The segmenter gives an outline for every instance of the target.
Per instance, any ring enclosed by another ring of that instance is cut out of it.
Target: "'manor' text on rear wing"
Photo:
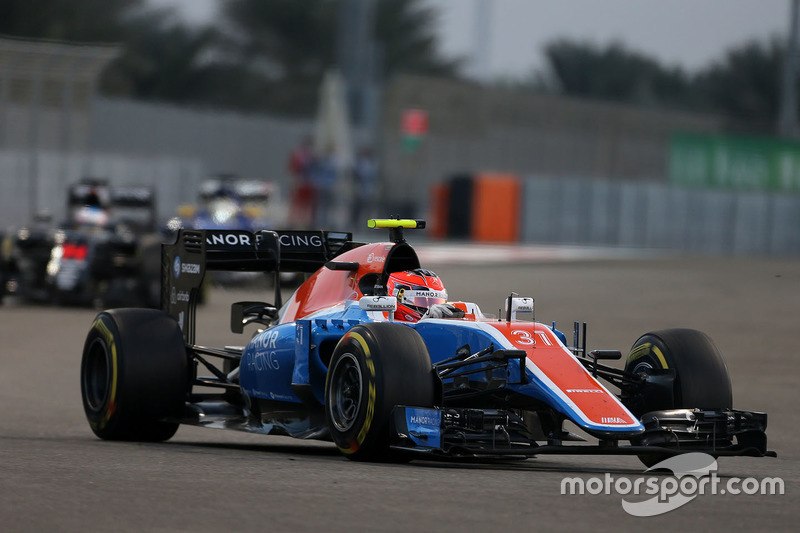
[[[206,271],[240,271],[274,273],[275,279],[275,306],[280,308],[281,302],[279,272],[312,273],[340,254],[359,245],[351,241],[352,233],[324,231],[277,231],[263,230],[255,233],[244,230],[198,230],[180,229],[175,244],[162,244],[161,307],[177,320],[183,332],[186,342],[193,344],[195,335],[195,310]]]

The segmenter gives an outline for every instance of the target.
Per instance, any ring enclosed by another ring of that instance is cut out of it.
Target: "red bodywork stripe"
[[[543,325],[526,322],[488,322],[517,348],[525,350],[528,355],[528,359],[550,379],[564,397],[568,398],[585,417],[594,424],[611,425],[624,425],[636,423],[618,399],[602,387],[599,383],[561,344],[550,329]]]

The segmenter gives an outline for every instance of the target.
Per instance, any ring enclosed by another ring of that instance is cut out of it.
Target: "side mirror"
[[[593,360],[592,372],[592,376],[596,377],[597,373],[597,360],[618,360],[622,358],[621,352],[617,350],[594,350],[588,353],[588,357]]]
[[[507,320],[516,320],[519,318],[519,314],[524,314],[529,315],[533,320],[534,310],[534,299],[529,297],[518,297],[513,295],[506,299],[507,313]]]
[[[257,322],[268,326],[278,317],[278,309],[272,305],[264,302],[252,301],[242,301],[231,304],[231,316],[230,327],[232,332],[239,334],[243,333],[245,325],[253,322]]]

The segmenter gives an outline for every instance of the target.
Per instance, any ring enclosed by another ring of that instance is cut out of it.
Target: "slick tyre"
[[[169,440],[178,429],[178,423],[166,419],[178,419],[183,415],[186,398],[189,391],[189,367],[183,336],[175,320],[163,311],[150,309],[116,309],[100,313],[91,326],[84,345],[81,367],[81,390],[84,409],[91,429],[100,439],[155,442]]]
[[[731,381],[723,357],[708,335],[694,329],[666,329],[648,333],[639,338],[634,344],[626,361],[625,370],[633,373],[649,374],[655,371],[672,370],[674,374],[672,391],[657,391],[646,386],[642,389],[639,404],[647,407],[633,411],[638,417],[649,411],[686,408],[725,409],[733,406]],[[652,466],[667,457],[661,454],[639,455],[640,460],[647,466]]]
[[[732,408],[732,390],[729,374],[722,355],[706,333],[690,329],[667,329],[648,333],[639,338],[633,346],[626,361],[625,370],[634,373],[648,373],[655,369],[661,370],[674,369],[675,375],[672,402],[665,401],[649,410],[681,408]],[[648,395],[645,387],[644,394]]]
[[[326,421],[333,440],[341,452],[352,460],[379,461],[404,460],[403,456],[390,450],[390,421],[394,405],[433,406],[435,392],[433,370],[428,351],[420,335],[411,327],[389,323],[369,323],[356,326],[347,332],[335,348],[328,370],[325,389],[325,404]]]

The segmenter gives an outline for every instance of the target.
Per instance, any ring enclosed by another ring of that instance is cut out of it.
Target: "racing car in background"
[[[265,227],[276,228],[282,227],[281,221],[286,219],[285,208],[276,200],[277,190],[274,184],[266,181],[242,179],[230,174],[222,174],[200,183],[197,205],[186,204],[179,206],[177,216],[171,218],[166,224],[164,231],[168,239],[174,240],[178,229],[242,230],[253,232]],[[252,283],[263,278],[260,272],[213,272],[213,281],[222,285],[239,285]],[[284,272],[278,279],[284,285],[299,284],[301,277],[296,273]]]
[[[235,229],[253,231],[266,227],[276,227],[279,217],[274,213],[269,214],[267,210],[276,210],[275,206],[268,204],[275,193],[274,184],[264,181],[239,179],[231,175],[221,175],[202,182],[199,188],[197,205],[186,204],[178,207],[178,215],[167,221],[166,231],[173,237],[180,228],[195,229]]]
[[[67,202],[67,219],[55,228],[49,218],[41,218],[7,236],[3,248],[3,287],[5,294],[17,296],[27,300],[77,304],[93,304],[101,307],[119,305],[146,305],[158,307],[160,300],[160,238],[156,230],[154,191],[146,187],[111,187],[106,179],[85,179],[69,187]]]
[[[47,265],[50,260],[54,241],[54,229],[51,215],[44,213],[35,215],[30,224],[17,229],[12,229],[3,234],[0,246],[0,304],[6,295],[16,295],[28,300],[50,301],[51,295],[51,286],[47,282]]]
[[[766,439],[767,414],[733,409],[731,383],[723,358],[707,335],[691,329],[668,329],[646,333],[635,342],[622,369],[600,362],[623,357],[618,350],[587,350],[585,324],[575,323],[571,345],[557,327],[533,320],[534,299],[515,295],[501,296],[504,317],[486,317],[475,302],[450,302],[458,318],[425,318],[416,322],[396,320],[394,312],[407,296],[404,289],[387,293],[390,274],[421,268],[418,256],[404,238],[403,229],[424,227],[423,220],[370,220],[369,227],[390,229],[388,242],[354,243],[350,234],[325,231],[286,232],[229,230],[180,230],[175,242],[162,248],[162,309],[110,309],[97,315],[86,337],[80,370],[83,405],[91,430],[101,439],[163,442],[173,436],[181,424],[332,441],[345,456],[357,460],[402,460],[417,457],[524,457],[545,454],[633,454],[649,465],[680,452],[701,451],[717,456],[771,456]],[[272,302],[244,301],[231,304],[230,331],[242,334],[251,323],[259,328],[242,346],[209,347],[196,344],[196,298],[205,274],[215,270],[312,273],[285,304],[277,288]],[[586,436],[569,431],[568,420]]]

